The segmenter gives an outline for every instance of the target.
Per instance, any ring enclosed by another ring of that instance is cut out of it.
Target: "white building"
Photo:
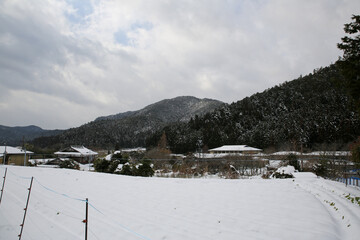
[[[98,153],[91,150],[83,146],[72,146],[70,147],[54,153],[57,157],[62,158],[70,158],[77,161],[81,163],[86,163],[91,162],[95,159],[98,154]]]
[[[216,148],[210,149],[209,150],[210,153],[213,154],[256,154],[261,152],[263,150],[245,145],[224,145],[224,146]]]

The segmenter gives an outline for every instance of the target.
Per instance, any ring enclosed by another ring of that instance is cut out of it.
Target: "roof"
[[[308,153],[304,153],[293,151],[283,151],[279,152],[276,152],[269,155],[287,155],[291,154],[298,155],[315,156],[347,156],[351,155],[351,152],[349,151],[317,151]]]
[[[69,147],[74,151],[68,151],[64,152],[60,151],[53,153],[56,155],[63,155],[80,156],[88,156],[97,155],[98,153],[91,150],[83,146],[73,146]]]
[[[211,151],[221,151],[228,152],[232,151],[236,152],[249,151],[260,151],[262,150],[257,148],[246,146],[248,145],[224,145],[224,146],[208,150]]]
[[[19,148],[14,147],[10,146],[0,146],[0,156],[3,156],[6,150],[6,154],[11,155],[21,155],[25,154],[25,151]],[[26,154],[32,154],[34,153],[30,151],[26,151]]]

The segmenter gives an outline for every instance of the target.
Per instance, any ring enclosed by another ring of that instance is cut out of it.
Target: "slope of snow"
[[[360,206],[350,202],[344,195],[360,196],[359,188],[346,187],[342,184],[321,179],[310,173],[294,173],[295,179],[252,179],[244,180],[198,179],[143,178],[61,169],[53,169],[7,166],[8,168],[3,197],[0,207],[0,239],[16,239],[19,233],[24,211],[31,175],[34,179],[22,239],[84,239],[84,225],[82,221],[85,217],[85,198],[89,198],[89,231],[88,239],[144,239],[148,240],[163,239],[194,239],[198,240],[219,239],[293,239],[315,239],[334,240],[358,239],[360,232]],[[4,176],[5,166],[0,166],[0,176]]]

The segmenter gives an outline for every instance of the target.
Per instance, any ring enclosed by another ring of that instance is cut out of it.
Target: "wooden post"
[[[19,226],[21,226],[21,230],[19,236],[18,234],[19,240],[21,240],[23,229],[25,220],[28,207],[29,200],[32,187],[33,180],[33,176],[31,179],[30,187],[28,189],[29,192],[28,195],[26,206],[24,209],[25,212],[24,213],[23,221],[21,225]]]
[[[0,200],[0,205],[1,203],[1,202],[3,194],[5,183],[7,171],[7,167],[5,170],[5,174],[4,174],[2,187],[1,191]]]

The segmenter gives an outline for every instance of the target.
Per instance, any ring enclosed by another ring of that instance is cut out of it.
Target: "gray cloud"
[[[288,80],[304,75],[319,67],[335,62],[341,53],[335,46],[343,35],[343,24],[350,21],[350,17],[360,9],[360,4],[357,0],[284,1],[280,0],[264,1],[141,1],[97,1],[84,3],[80,1],[41,1],[21,2],[5,0],[0,3],[0,111],[2,115],[0,124],[12,126],[35,124],[45,128],[65,128],[77,126],[92,120],[98,116],[139,109],[158,100],[184,95],[213,98],[228,102],[236,101]]]

